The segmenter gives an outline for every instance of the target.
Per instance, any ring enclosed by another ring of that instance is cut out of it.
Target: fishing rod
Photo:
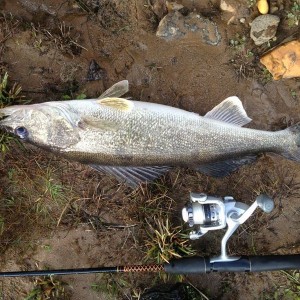
[[[244,223],[254,212],[258,208],[269,214],[274,209],[274,202],[271,198],[264,194],[259,195],[250,207],[244,203],[238,202],[232,197],[228,196],[221,198],[210,196],[203,193],[190,193],[190,200],[182,210],[182,216],[184,221],[188,223],[190,227],[198,226],[198,230],[192,230],[189,235],[192,240],[198,239],[211,230],[224,229],[227,225],[227,230],[221,242],[221,255],[214,257],[189,257],[171,260],[169,263],[159,264],[118,266],[108,267],[69,269],[0,272],[0,277],[39,276],[62,275],[81,274],[104,273],[121,273],[144,272],[164,272],[172,274],[197,274],[215,272],[256,272],[300,269],[300,254],[288,255],[241,256],[228,256],[226,249],[227,241],[240,225]]]
[[[196,274],[216,272],[257,272],[283,270],[287,270],[300,269],[300,254],[296,254],[294,255],[277,255],[255,256],[242,256],[237,260],[222,262],[212,262],[210,257],[189,257],[173,260],[169,263],[146,265],[138,265],[118,266],[108,267],[88,268],[68,269],[40,270],[26,271],[4,272],[0,272],[0,277],[18,277],[62,275],[71,275],[104,273],[130,273],[153,272],[165,272],[171,274]]]

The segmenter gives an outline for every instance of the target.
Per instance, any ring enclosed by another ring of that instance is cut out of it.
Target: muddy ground
[[[252,1],[236,1],[240,14],[228,25],[229,15],[219,9],[219,1],[201,1],[181,0],[187,12],[195,11],[216,24],[221,38],[219,45],[208,45],[196,31],[170,41],[155,37],[160,16],[154,13],[151,1],[141,0],[65,1],[49,0],[45,1],[31,0],[10,1],[1,0],[0,7],[2,11],[0,29],[0,58],[1,74],[8,72],[11,84],[18,83],[22,88],[24,96],[34,102],[41,102],[82,97],[95,98],[113,84],[124,79],[130,80],[129,96],[135,99],[174,106],[203,115],[228,96],[237,95],[242,101],[246,111],[253,120],[248,126],[265,130],[278,130],[300,121],[300,81],[296,79],[274,81],[259,62],[259,57],[270,48],[299,30],[299,26],[290,26],[287,15],[293,1],[273,1],[280,9],[274,12],[281,18],[276,40],[267,45],[256,47],[249,37],[250,23],[258,13]],[[1,226],[1,270],[90,267],[143,263],[147,251],[146,242],[149,238],[146,232],[155,216],[168,217],[174,226],[181,225],[181,209],[187,200],[191,191],[220,195],[231,195],[240,201],[250,204],[260,192],[265,192],[274,197],[276,206],[273,212],[267,215],[259,211],[241,227],[229,243],[229,254],[277,254],[300,253],[300,204],[299,200],[300,164],[275,156],[264,155],[255,164],[244,167],[236,173],[222,179],[213,179],[187,169],[175,169],[153,184],[133,190],[106,175],[100,174],[85,166],[59,158],[27,145],[25,147],[12,143],[0,166]],[[289,276],[281,272],[259,274],[211,274],[185,277],[183,281],[190,282],[210,299],[273,299],[277,295],[283,299],[300,299]],[[41,299],[47,299],[52,293],[52,299],[137,299],[141,292],[162,280],[155,274],[133,274],[115,276],[81,275],[59,278],[46,288]],[[1,279],[2,299],[38,299],[37,286],[46,286],[37,279]],[[190,245],[200,255],[214,255],[219,253],[220,242],[223,232],[212,232]],[[64,296],[55,296],[55,289],[61,288],[61,280],[66,283]],[[93,59],[100,68],[89,69]],[[242,40],[243,41],[232,47],[232,40]]]

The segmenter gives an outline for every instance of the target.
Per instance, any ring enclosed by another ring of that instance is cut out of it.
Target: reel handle
[[[260,194],[256,199],[258,205],[264,212],[269,213],[274,209],[274,203],[273,199],[268,196],[269,195],[264,194]]]

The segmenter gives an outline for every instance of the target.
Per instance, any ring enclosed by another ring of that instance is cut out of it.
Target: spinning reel
[[[194,230],[190,232],[190,239],[195,240],[201,237],[209,231],[213,230],[224,229],[227,225],[227,230],[221,242],[221,255],[210,259],[210,262],[220,262],[237,260],[241,257],[228,257],[226,250],[226,245],[228,240],[238,227],[242,224],[253,214],[257,207],[261,208],[264,212],[269,213],[274,209],[274,202],[271,198],[264,194],[259,195],[251,206],[237,201],[231,196],[227,196],[223,198],[220,198],[209,196],[203,193],[190,193],[190,202],[183,208],[182,213],[183,220],[188,223],[190,227],[194,227],[195,225],[199,225],[198,230]]]

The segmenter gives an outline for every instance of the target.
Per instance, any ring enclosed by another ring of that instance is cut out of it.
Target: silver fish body
[[[65,156],[86,163],[117,166],[182,165],[196,166],[218,160],[223,160],[230,157],[269,151],[279,153],[292,146],[292,135],[288,135],[285,131],[274,132],[262,131],[244,128],[203,117],[178,109],[171,109],[162,105],[152,104],[150,110],[147,103],[141,103],[133,100],[134,108],[129,112],[118,111],[113,108],[101,107],[91,99],[89,105],[86,100],[66,103],[62,104],[71,107],[75,115],[81,114],[81,121],[91,117],[102,120],[101,126],[88,121],[80,123],[81,128],[78,129],[79,141],[59,151]]]
[[[119,96],[122,92],[118,91],[114,94],[107,92],[99,99],[60,101],[22,106],[13,106],[0,110],[0,116],[7,116],[0,122],[0,126],[33,144],[53,152],[60,154],[69,159],[92,165],[96,169],[116,175],[120,179],[128,179],[129,184],[134,185],[138,182],[153,179],[166,171],[168,166],[189,166],[214,176],[225,175],[236,169],[241,165],[253,161],[258,153],[265,152],[277,153],[294,160],[298,160],[299,154],[299,130],[297,126],[292,128],[276,132],[263,131],[240,127],[250,121],[237,97],[229,97],[203,117],[193,113],[163,105],[129,100],[112,96]]]

